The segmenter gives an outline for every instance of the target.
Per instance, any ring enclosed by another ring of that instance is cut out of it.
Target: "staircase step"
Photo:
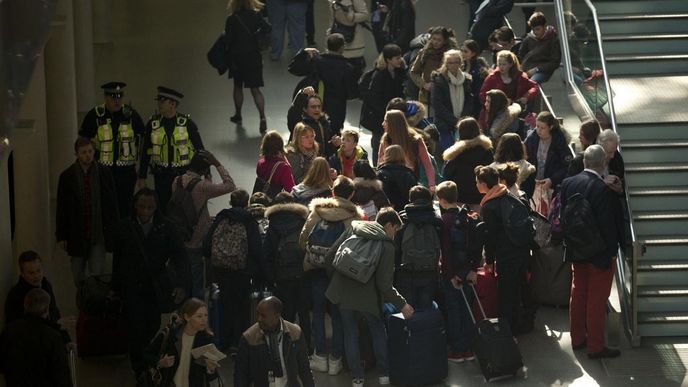
[[[637,291],[638,299],[638,310],[642,312],[688,312],[688,286],[639,286]]]
[[[683,230],[688,231],[688,211],[634,211],[633,215],[634,223],[636,233],[647,236],[652,235],[664,235]]]
[[[688,312],[638,312],[639,332],[640,336],[688,336]]]
[[[688,60],[688,54],[684,53],[665,53],[667,54],[645,55],[611,55],[606,57],[607,63],[607,71],[615,76],[622,75],[638,75],[661,74],[674,74],[683,73],[686,68],[686,60]],[[688,18],[685,22],[688,23]]]
[[[637,280],[637,284],[641,286],[646,285],[675,285],[688,286],[688,260],[678,260],[674,261],[666,260],[654,260],[644,256],[638,263]]]
[[[663,261],[677,261],[678,264],[686,263],[688,248],[688,237],[685,235],[651,235],[649,236],[638,234],[636,239],[644,242],[646,247],[646,252],[643,258],[643,262],[647,261],[654,257]],[[686,230],[676,230],[680,232]]]
[[[624,13],[652,13],[662,9],[662,12],[681,12],[688,13],[688,3],[684,0],[664,0],[642,1],[632,0],[620,1],[614,0],[616,1],[595,1],[595,6],[599,16]]]
[[[688,34],[682,34],[677,33],[673,34],[625,34],[607,35],[603,36],[603,45],[605,56],[632,55],[638,55],[661,54],[668,52],[683,53],[688,53]]]
[[[632,140],[653,140],[659,138],[670,140],[678,140],[688,138],[688,122],[676,122],[674,123],[647,123],[621,124],[618,126],[618,130],[622,143]]]
[[[651,186],[658,187],[674,185],[678,181],[688,181],[688,163],[627,163],[625,167],[626,176],[626,180],[629,186]]]
[[[599,17],[601,31],[603,35],[612,34],[631,34],[654,33],[686,33],[686,21],[688,21],[688,13],[681,13],[671,14],[666,13],[658,14],[646,13],[628,14],[604,15]]]
[[[682,162],[688,163],[688,140],[683,139],[681,140],[654,140],[650,141],[638,140],[621,140],[622,155],[626,161],[635,163]]]

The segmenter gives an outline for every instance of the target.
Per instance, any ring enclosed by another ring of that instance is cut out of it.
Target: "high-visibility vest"
[[[97,122],[98,126],[96,136],[93,140],[96,149],[99,151],[98,160],[102,165],[111,166],[115,164],[119,166],[124,166],[135,165],[137,156],[136,145],[136,137],[132,125],[131,120],[120,122],[117,132],[116,142],[114,136],[110,118],[103,119],[106,111],[104,105],[95,106],[95,111],[98,118]],[[114,146],[118,146],[117,160],[114,159]]]
[[[152,128],[151,133],[151,142],[152,146],[149,150],[151,157],[151,163],[156,166],[165,168],[168,167],[181,167],[189,165],[194,153],[194,147],[190,140],[187,126],[188,118],[183,115],[176,116],[176,124],[170,142],[164,127],[162,126],[160,116],[156,116],[152,119],[151,124]],[[169,146],[172,146],[173,150],[172,160],[169,160]]]

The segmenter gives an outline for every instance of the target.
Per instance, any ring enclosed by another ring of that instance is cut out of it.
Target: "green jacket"
[[[335,271],[326,292],[326,297],[333,303],[344,309],[365,312],[381,318],[382,304],[388,301],[400,310],[406,303],[405,299],[401,296],[393,286],[395,246],[392,240],[386,234],[383,227],[376,222],[366,221],[353,221],[352,226],[352,233],[368,238],[385,241],[375,275],[365,284],[349,278]]]

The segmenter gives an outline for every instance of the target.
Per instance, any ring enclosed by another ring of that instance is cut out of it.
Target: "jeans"
[[[186,248],[187,253],[191,266],[192,287],[191,292],[191,296],[200,300],[204,300],[204,289],[206,285],[205,283],[203,249],[199,248]]]
[[[311,284],[311,292],[313,308],[312,331],[316,354],[321,355],[327,354],[325,322],[325,312],[329,304],[332,323],[332,348],[329,354],[334,358],[340,358],[344,350],[342,323],[339,308],[327,300],[325,293],[329,284],[329,279],[322,268],[312,271]]]
[[[547,73],[541,72],[537,72],[531,76],[530,79],[535,82],[539,84],[541,84],[547,82],[551,76],[552,75]]]
[[[341,314],[342,323],[344,328],[345,346],[345,350],[348,364],[352,374],[353,379],[364,379],[365,373],[362,365],[359,344],[359,320],[362,316],[366,319],[373,341],[373,346],[375,354],[377,367],[380,376],[388,376],[389,372],[388,350],[387,343],[387,336],[384,324],[380,318],[368,313],[357,311],[342,309]]]
[[[284,33],[286,28],[289,34],[288,46],[293,56],[304,47],[307,3],[303,2],[294,2],[287,0],[267,0],[268,16],[269,21],[272,26],[270,56],[273,59],[278,59],[282,53],[284,42]]]
[[[426,278],[414,278],[417,274],[402,271],[398,271],[395,287],[398,291],[414,309],[423,310],[431,309],[433,301],[437,288],[437,282],[435,278],[430,279]]]
[[[85,257],[78,257],[74,256],[70,257],[70,264],[74,282],[77,287],[89,276],[96,276],[112,272],[112,268],[106,269],[106,253],[104,243],[102,242],[94,245],[89,245],[90,249]],[[88,275],[86,275],[86,266],[88,266]]]
[[[282,316],[286,320],[292,322],[296,322],[295,318],[298,314],[298,323],[302,330],[309,349],[311,348],[311,327],[310,308],[311,288],[309,278],[303,278],[295,280],[277,281],[276,286],[276,294],[283,303],[284,307]]]
[[[451,351],[458,353],[469,351],[475,338],[475,325],[472,320],[470,312],[463,297],[461,289],[456,289],[449,280],[443,280],[442,285],[444,293],[447,316],[446,332],[448,344]],[[462,288],[469,305],[473,302],[475,295],[472,289],[467,286],[463,286]]]

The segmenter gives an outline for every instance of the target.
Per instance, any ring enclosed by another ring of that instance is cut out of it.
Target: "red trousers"
[[[614,257],[609,268],[603,269],[588,263],[573,263],[573,277],[569,310],[570,314],[571,338],[572,345],[578,345],[587,340],[587,354],[597,353],[605,348],[605,328],[606,306],[610,293],[616,265],[616,257]]]

